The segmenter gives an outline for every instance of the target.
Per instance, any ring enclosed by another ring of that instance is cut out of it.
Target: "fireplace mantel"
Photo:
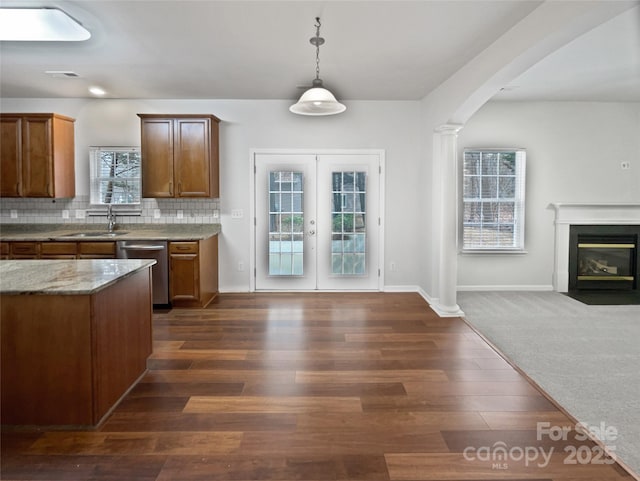
[[[569,234],[571,225],[640,225],[640,203],[553,203],[549,205],[555,210],[555,250],[553,280],[554,290],[560,292],[568,292],[569,266]]]

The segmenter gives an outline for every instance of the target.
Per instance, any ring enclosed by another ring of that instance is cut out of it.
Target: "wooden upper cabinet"
[[[21,181],[22,177],[21,172],[22,158],[21,135],[21,118],[2,114],[0,117],[0,160],[1,164],[0,179],[0,196],[5,197],[20,197]]]
[[[0,197],[32,197],[69,198],[75,196],[75,170],[74,119],[56,114],[49,113],[45,114],[0,114]]]
[[[219,197],[219,158],[218,125],[220,120],[212,115],[180,115],[138,114],[141,119],[142,192],[142,197],[161,198],[187,198],[200,197],[215,198]]]

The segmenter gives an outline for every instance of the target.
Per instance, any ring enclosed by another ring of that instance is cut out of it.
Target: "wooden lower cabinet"
[[[218,293],[218,236],[213,236],[207,239],[196,241],[181,241],[169,243],[169,301],[173,307],[204,307],[211,303]],[[60,242],[56,241],[36,242],[26,242],[11,241],[2,243],[2,250],[0,254],[2,259],[116,259],[116,243],[112,241],[104,241]]]
[[[2,243],[1,259],[19,259],[111,259],[116,258],[116,243],[112,241],[107,241],[61,242],[55,241],[33,242],[12,241]]]
[[[40,242],[10,242],[10,259],[35,259],[39,258],[40,252]]]
[[[10,244],[7,242],[0,242],[0,259],[9,259],[10,248]]]
[[[116,258],[116,246],[115,242],[79,242],[77,256],[78,259],[109,259]]]
[[[1,424],[6,425],[48,425],[97,426],[127,391],[146,370],[146,360],[152,351],[151,318],[151,269],[144,269],[93,294],[81,295],[1,295],[1,302]]]
[[[170,301],[173,307],[205,307],[217,296],[218,290],[218,237],[214,236],[207,239],[196,241],[169,242],[169,255],[170,277],[169,281]]]
[[[77,245],[75,242],[43,242],[40,246],[40,259],[76,259]]]

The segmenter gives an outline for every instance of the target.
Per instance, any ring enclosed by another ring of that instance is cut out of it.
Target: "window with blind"
[[[463,252],[524,252],[525,177],[526,152],[521,149],[466,149],[463,156],[462,175],[463,196],[462,203],[462,226],[461,239]]]
[[[90,196],[92,205],[119,204],[136,205],[141,203],[141,156],[139,147],[90,147]]]

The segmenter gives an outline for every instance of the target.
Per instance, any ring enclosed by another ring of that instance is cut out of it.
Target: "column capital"
[[[442,124],[434,129],[434,132],[443,135],[455,135],[465,126],[462,124]]]

